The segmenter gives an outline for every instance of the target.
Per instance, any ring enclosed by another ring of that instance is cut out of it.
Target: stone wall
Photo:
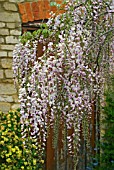
[[[18,97],[16,87],[15,89],[13,80],[12,61],[12,52],[16,43],[18,43],[18,38],[20,34],[21,36],[21,22],[20,15],[18,11],[18,7],[16,1],[17,0],[0,0],[0,110],[6,112],[11,109],[14,109],[19,107],[18,101]]]
[[[15,87],[14,86],[13,76],[12,65],[12,54],[15,44],[17,44],[22,31],[21,24],[22,26],[22,22],[25,23],[31,21],[47,18],[49,18],[49,12],[52,11],[56,11],[56,8],[49,5],[49,1],[47,0],[39,1],[41,0],[0,0],[0,109],[4,112],[6,112],[11,109],[15,109],[19,107],[17,91]],[[61,0],[57,0],[57,2],[61,2]]]

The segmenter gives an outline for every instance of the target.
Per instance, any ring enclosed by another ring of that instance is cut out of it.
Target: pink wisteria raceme
[[[49,36],[45,38],[45,36],[40,34],[28,41],[23,45],[21,42],[16,46],[13,55],[13,65],[15,81],[18,76],[20,85],[19,92],[19,97],[21,105],[21,114],[22,132],[24,137],[27,137],[27,133],[29,132],[30,136],[34,138],[38,138],[38,141],[42,143],[44,150],[48,133],[50,127],[54,129],[54,148],[57,149],[58,145],[59,126],[63,125],[63,133],[68,135],[63,139],[64,147],[68,149],[68,152],[74,155],[75,168],[77,166],[79,150],[80,148],[80,131],[84,131],[82,133],[85,141],[90,140],[89,128],[91,123],[92,107],[93,103],[98,101],[96,100],[102,98],[104,86],[106,79],[105,73],[108,68],[107,63],[112,51],[110,47],[109,40],[112,41],[111,15],[109,18],[108,7],[105,3],[108,1],[98,0],[94,2],[88,1],[79,2],[72,0],[65,6],[66,12],[58,16],[52,15],[47,24],[48,29],[50,32]],[[43,47],[44,54],[37,59],[37,46],[39,42],[44,44],[44,49]],[[73,133],[70,137],[67,133],[69,129],[74,129]],[[66,146],[65,140],[68,142]]]

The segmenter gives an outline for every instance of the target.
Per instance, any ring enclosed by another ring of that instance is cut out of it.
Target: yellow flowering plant
[[[45,162],[44,161],[40,153],[41,151],[40,152],[41,145],[40,147],[36,147],[34,143],[36,142],[34,139],[30,138],[26,147],[24,144],[24,140],[26,140],[22,137],[21,132],[20,114],[19,110],[15,111],[9,111],[8,113],[4,113],[0,112],[0,169],[3,170],[39,170],[39,169],[43,170]]]

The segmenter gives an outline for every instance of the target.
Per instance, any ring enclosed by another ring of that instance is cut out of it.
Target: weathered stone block
[[[21,21],[20,18],[19,13],[15,13],[11,12],[13,13],[5,12],[0,12],[0,21],[3,22],[17,22]]]
[[[5,23],[1,22],[0,23],[0,28],[1,28],[5,27]]]
[[[13,95],[13,99],[15,103],[18,103],[19,101],[17,93],[16,95]]]
[[[10,35],[21,35],[21,31],[15,30],[10,30]]]
[[[19,42],[19,41],[16,37],[12,36],[7,36],[6,39],[6,43],[8,43],[15,44]]]
[[[0,57],[7,57],[7,52],[5,51],[0,51]]]
[[[4,38],[2,37],[0,37],[0,43],[4,43]]]
[[[14,45],[10,45],[2,44],[4,45],[0,45],[0,49],[5,50],[12,50],[10,51],[14,50]]]
[[[16,94],[17,91],[16,90],[14,86],[14,84],[9,84],[1,83],[0,86],[0,94],[6,95],[10,94],[8,95]]]
[[[0,110],[5,113],[9,111],[11,107],[11,104],[3,102],[0,102]]]
[[[12,79],[2,79],[2,83],[9,84],[9,83],[14,84],[14,80]]]
[[[15,0],[9,0],[9,2],[15,2]]]
[[[16,110],[16,109],[20,108],[20,104],[13,104],[11,107],[12,110]]]
[[[13,102],[14,101],[12,96],[1,95],[0,98],[0,102]]]
[[[4,77],[4,75],[3,70],[0,70],[0,79],[3,79]]]
[[[15,28],[15,23],[7,23],[7,27],[10,28]]]
[[[20,30],[21,32],[21,25],[22,27],[21,22],[16,22],[15,25],[16,29],[17,27],[19,31]]]
[[[5,69],[5,74],[6,78],[13,78],[13,70],[11,70],[7,69],[6,71]]]
[[[1,64],[2,68],[12,68],[12,59],[1,59]]]
[[[0,29],[0,35],[9,35],[9,30],[7,29]]]
[[[11,3],[5,2],[3,6],[4,6],[5,10],[12,11],[17,11],[18,10],[16,5]]]
[[[8,57],[13,57],[13,52],[11,51],[12,52],[8,52]]]
[[[1,12],[3,8],[2,7],[2,3],[0,3],[0,10]]]

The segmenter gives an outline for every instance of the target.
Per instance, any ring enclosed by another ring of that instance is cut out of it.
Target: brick
[[[15,28],[15,23],[7,23],[7,27],[10,28]]]
[[[26,13],[28,17],[28,21],[34,21],[34,19],[31,6],[29,2],[26,2],[25,5]]]
[[[11,22],[17,22],[18,21],[19,22],[20,21],[20,17],[19,13],[14,12],[16,13],[11,12],[13,13],[5,12],[0,12],[0,21],[3,22],[8,22],[6,23]]]
[[[7,52],[5,51],[0,51],[0,57],[7,57]]]
[[[10,45],[2,44],[4,45],[0,45],[0,49],[5,50],[14,50],[14,45]]]
[[[12,96],[2,95],[0,97],[0,102],[13,102],[14,101]]]
[[[22,15],[26,13],[25,6],[24,4],[20,3],[18,5],[20,13],[21,15],[22,13]]]
[[[1,64],[2,68],[12,68],[12,59],[8,59],[10,58],[6,59],[1,59]]]
[[[16,94],[17,91],[16,90],[14,86],[14,84],[10,84],[6,83],[8,84],[4,83],[1,83],[0,86],[0,96],[1,94],[4,95],[11,95]]]
[[[15,44],[19,42],[19,41],[16,37],[12,36],[7,36],[6,39],[6,43]]]
[[[4,75],[3,70],[0,70],[0,79],[3,79],[4,77]]]
[[[5,27],[5,23],[4,22],[0,22],[0,28],[1,28]]]
[[[10,35],[19,35],[17,36],[21,35],[21,31],[17,30],[13,29],[15,30],[10,30]]]
[[[5,10],[12,11],[18,11],[17,6],[15,4],[11,3],[5,2],[3,6],[5,9]]]
[[[0,35],[9,35],[9,30],[7,29],[0,29]]]
[[[23,23],[27,23],[28,22],[28,18],[27,14],[25,14],[21,16],[22,20]]]
[[[5,74],[6,78],[13,78],[13,70],[7,69],[6,71],[5,69]]]
[[[9,111],[11,107],[11,104],[3,102],[0,102],[0,110],[5,113]]]

